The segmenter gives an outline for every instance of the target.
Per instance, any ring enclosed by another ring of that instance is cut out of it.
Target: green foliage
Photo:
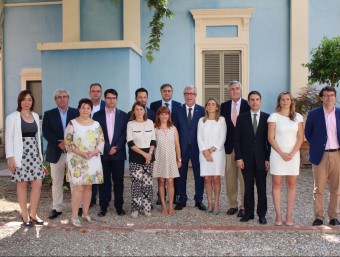
[[[303,64],[303,66],[308,68],[310,73],[308,79],[310,84],[317,83],[324,84],[328,84],[332,86],[338,86],[340,79],[340,35],[331,39],[324,37],[319,46],[311,51],[311,58],[310,63]]]
[[[153,54],[154,51],[159,51],[160,49],[160,40],[162,35],[163,35],[162,31],[164,27],[164,22],[163,24],[162,20],[165,16],[169,18],[172,18],[173,14],[171,10],[167,7],[169,1],[165,0],[146,0],[148,5],[149,9],[153,9],[155,10],[152,21],[149,24],[150,29],[151,27],[151,32],[149,36],[149,40],[147,43],[147,48],[146,46],[147,52],[146,57],[149,62],[151,63],[154,59]]]
[[[321,103],[320,99],[318,95],[318,91],[315,86],[306,86],[302,88],[301,88],[296,98],[295,99],[294,97],[296,113],[297,112],[303,115],[306,114],[312,109],[321,105]]]

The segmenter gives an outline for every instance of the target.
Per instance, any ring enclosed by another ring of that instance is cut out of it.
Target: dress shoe
[[[38,217],[35,219],[33,219],[30,215],[30,220],[31,220],[33,224],[38,225],[44,225],[44,221]]]
[[[264,217],[259,217],[259,223],[262,224],[266,224],[267,223],[267,219]]]
[[[245,216],[240,219],[240,222],[247,222],[252,219],[254,219],[254,215],[248,215],[250,216]]]
[[[161,205],[161,201],[160,197],[158,197],[156,203],[156,205]]]
[[[78,216],[81,217],[83,213],[83,210],[81,206],[78,210]]]
[[[92,220],[90,216],[82,216],[82,218],[83,220],[88,222],[92,222]]]
[[[33,225],[33,224],[29,219],[26,223],[22,217],[22,226],[28,227],[32,227]]]
[[[79,219],[80,218],[75,219],[71,218],[71,223],[76,227],[82,227],[82,225]]]
[[[144,211],[144,215],[147,217],[152,217],[151,211]]]
[[[195,204],[195,208],[196,206],[199,210],[206,211],[207,210],[206,206],[201,202],[196,202]]]
[[[244,217],[245,215],[245,210],[244,209],[240,209],[238,212],[237,217]]]
[[[231,208],[227,211],[227,215],[234,215],[238,210],[238,208]]]
[[[62,214],[62,212],[59,212],[54,209],[50,212],[49,217],[49,219],[54,219],[58,217],[58,216]]]
[[[339,226],[340,224],[339,220],[334,218],[335,219],[331,219],[329,223],[329,225],[335,226]]]
[[[182,210],[185,206],[186,208],[186,203],[178,203],[176,204],[174,209],[177,210]]]
[[[323,225],[323,221],[320,219],[315,219],[312,225],[314,226],[318,226]]]
[[[139,215],[139,212],[138,211],[135,211],[131,212],[130,216],[134,219],[137,219]]]
[[[116,211],[118,215],[118,216],[122,216],[126,214],[126,212],[122,209],[117,209]]]
[[[100,217],[104,217],[106,215],[107,211],[107,209],[101,208],[98,213],[97,215]]]

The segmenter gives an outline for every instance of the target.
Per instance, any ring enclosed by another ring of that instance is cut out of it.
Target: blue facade
[[[19,72],[24,68],[41,68],[43,83],[43,111],[56,106],[51,96],[54,90],[61,87],[69,88],[71,95],[71,105],[76,106],[78,99],[88,96],[89,85],[94,82],[102,83],[104,90],[111,87],[119,91],[119,107],[128,112],[134,99],[134,90],[142,85],[149,90],[149,103],[160,98],[159,88],[164,82],[174,85],[174,99],[183,102],[182,90],[186,86],[195,83],[195,24],[190,9],[244,8],[255,8],[249,24],[250,39],[249,58],[249,90],[259,90],[263,96],[263,111],[273,112],[278,93],[290,89],[290,0],[231,0],[227,1],[217,0],[173,1],[169,0],[169,7],[175,14],[173,19],[165,19],[164,35],[161,42],[161,51],[154,53],[155,60],[151,63],[128,48],[116,49],[97,49],[81,50],[37,51],[36,44],[40,42],[62,42],[62,5],[5,7],[4,59],[5,115],[15,110],[17,93],[21,90]],[[80,12],[81,20],[81,41],[123,40],[123,2],[119,1],[118,7],[109,0],[81,0]],[[340,0],[309,0],[309,51],[318,45],[323,36],[333,37],[340,34],[340,18],[339,14]],[[145,1],[141,0],[141,47],[144,55],[150,31],[149,24],[153,14],[148,8]],[[38,2],[31,0],[12,0],[5,3],[26,2]]]

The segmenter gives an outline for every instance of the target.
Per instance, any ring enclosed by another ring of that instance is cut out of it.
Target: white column
[[[129,40],[133,42],[136,46],[140,48],[141,44],[141,39],[140,18],[140,0],[123,0],[123,22],[124,40]]]
[[[303,67],[302,64],[308,63],[308,57],[309,53],[308,44],[308,0],[291,0],[291,11],[290,18],[291,16],[290,41],[290,50],[290,89],[293,95],[296,95],[301,87],[306,86],[308,82],[308,69]]]
[[[63,38],[63,42],[79,42],[80,40],[80,0],[63,0],[62,5],[62,14]]]

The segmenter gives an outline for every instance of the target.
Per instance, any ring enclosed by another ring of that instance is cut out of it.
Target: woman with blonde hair
[[[199,156],[201,170],[200,174],[204,179],[205,188],[207,196],[208,204],[207,212],[213,214],[217,215],[220,213],[219,202],[221,187],[220,177],[224,175],[226,160],[224,146],[227,132],[226,123],[224,117],[220,116],[220,104],[215,98],[210,98],[206,101],[205,108],[205,116],[201,118],[198,123],[197,138],[200,153]],[[214,191],[214,203],[212,200],[212,191]]]
[[[286,176],[287,194],[287,202],[286,225],[291,226],[293,225],[293,219],[292,215],[296,193],[296,186],[297,176],[299,175],[300,157],[299,150],[303,141],[304,134],[303,129],[303,118],[300,114],[295,112],[295,105],[291,92],[281,92],[277,99],[276,112],[270,115],[268,119],[268,140],[271,146],[270,165],[270,172],[272,175],[272,192],[276,216],[275,225],[281,226],[282,224],[281,191],[283,176]]]

